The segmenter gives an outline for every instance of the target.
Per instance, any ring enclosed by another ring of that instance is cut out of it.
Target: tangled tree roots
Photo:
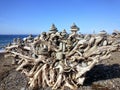
[[[96,63],[102,60],[106,59],[110,57],[111,52],[120,50],[119,49],[119,42],[117,41],[118,35],[119,37],[119,33],[117,30],[113,35],[109,35],[104,31],[103,31],[96,35],[84,35],[75,33],[80,29],[74,24],[71,28],[72,33],[68,35],[64,29],[61,33],[57,31],[57,29],[54,24],[52,26],[50,31],[52,32],[48,33],[44,32],[42,34],[34,38],[30,35],[29,37],[22,39],[24,40],[18,39],[14,39],[13,43],[9,45],[6,47],[6,51],[10,53],[10,55],[14,56],[15,58],[12,64],[16,64],[19,66],[15,69],[18,71],[25,74],[28,77],[29,81],[28,83],[30,88],[33,89],[48,87],[50,87],[53,89],[57,89],[59,88],[64,89],[64,87],[67,87],[71,89],[77,89],[79,85],[83,85],[85,78],[85,76],[86,72],[96,65]]]

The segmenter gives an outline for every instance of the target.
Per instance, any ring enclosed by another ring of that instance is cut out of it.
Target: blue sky
[[[0,0],[0,34],[38,34],[44,31],[48,31],[49,30],[52,23],[54,23],[58,29],[60,31],[61,31],[66,28],[67,32],[70,32],[70,27],[74,21],[79,28],[80,28],[80,31],[78,32],[85,33],[93,33],[94,29],[96,33],[97,33],[102,30],[106,30],[107,32],[112,33],[114,29],[120,30],[120,0]]]

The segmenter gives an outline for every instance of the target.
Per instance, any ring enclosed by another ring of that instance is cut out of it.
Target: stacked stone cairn
[[[115,30],[112,34],[112,35],[107,34],[106,30],[105,32],[104,30],[97,34],[89,34],[85,35],[81,34],[78,34],[79,29],[74,23],[71,27],[71,32],[72,33],[68,34],[65,29],[61,32],[58,32],[58,31],[55,25],[53,24],[50,29],[49,32],[42,32],[41,34],[36,37],[34,37],[31,35],[23,39],[23,40],[19,38],[13,40],[13,43],[12,43],[6,47],[6,51],[10,54],[9,55],[14,57],[15,58],[12,63],[13,64],[17,65],[17,66],[16,70],[21,72],[21,73],[25,74],[28,79],[28,83],[29,89],[34,90],[38,90],[41,88],[51,87],[53,89],[63,89],[67,87],[71,89],[75,89],[79,88],[80,85],[83,85],[86,77],[85,76],[86,72],[90,71],[96,64],[102,60],[104,60],[110,58],[112,52],[116,51],[120,51],[119,50],[120,41],[119,43],[120,32]]]

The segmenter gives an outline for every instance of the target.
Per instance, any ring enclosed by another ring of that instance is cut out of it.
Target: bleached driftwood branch
[[[72,34],[66,34],[65,30],[61,33],[57,32],[57,31],[54,25],[52,27],[52,33],[44,33],[34,38],[30,36],[24,39],[23,41],[19,39],[15,40],[14,44],[12,44],[7,47],[6,46],[6,51],[19,60],[17,63],[18,66],[16,70],[22,72],[20,73],[24,73],[29,79],[28,83],[30,88],[33,89],[43,88],[48,86],[52,88],[53,89],[57,89],[59,88],[64,89],[64,87],[68,87],[71,89],[77,89],[79,85],[83,85],[85,78],[85,74],[95,66],[99,61],[109,58],[111,54],[111,52],[120,50],[119,49],[119,43],[113,43],[115,42],[109,38],[113,37],[109,35],[109,37],[106,33],[102,32],[102,36],[101,34],[97,35],[87,35],[83,37],[80,36],[82,35],[78,35],[75,30],[79,29],[77,28],[75,29],[76,26],[71,27]],[[23,43],[21,45],[20,41],[21,42]]]

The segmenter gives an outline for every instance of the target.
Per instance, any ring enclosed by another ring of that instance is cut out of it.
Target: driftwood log
[[[31,35],[26,38],[22,39],[24,40],[19,39],[15,39],[11,44],[6,47],[6,51],[10,53],[10,55],[15,57],[14,61],[15,62],[11,64],[17,64],[18,66],[15,70],[19,71],[27,76],[29,80],[28,84],[30,89],[35,90],[33,89],[39,90],[39,88],[51,87],[52,89],[56,89],[60,88],[63,89],[67,87],[71,89],[77,89],[79,86],[84,84],[85,76],[86,72],[87,72],[96,65],[99,61],[104,60],[109,58],[111,54],[111,52],[118,51],[119,51],[119,40],[117,43],[117,38],[120,32],[116,31],[113,35],[109,35],[104,31],[102,31],[98,34],[91,35],[87,35],[77,34],[77,32],[79,29],[74,23],[72,27],[71,28],[71,32],[73,33],[69,34],[65,31],[67,30],[63,30],[63,32],[58,32],[58,31],[54,24],[53,24],[48,33],[44,32],[40,35],[36,37],[35,38]],[[114,36],[117,35],[116,37]]]

